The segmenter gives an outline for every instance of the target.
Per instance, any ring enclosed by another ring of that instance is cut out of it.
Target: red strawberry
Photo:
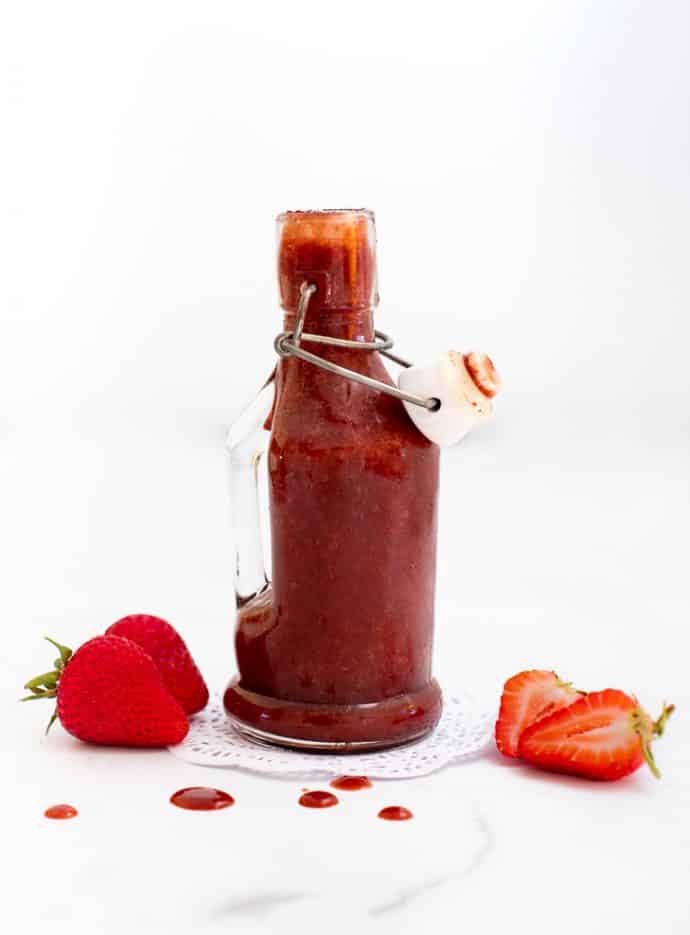
[[[545,769],[600,780],[615,780],[634,772],[646,760],[656,778],[660,776],[652,756],[650,745],[654,737],[662,735],[667,720],[674,709],[674,705],[664,706],[658,720],[654,722],[634,698],[619,690],[608,689],[588,694],[573,704],[542,719],[525,730],[519,741],[519,755],[528,762]]]
[[[99,636],[83,644],[74,655],[68,648],[48,640],[60,650],[60,657],[55,663],[56,669],[28,682],[25,687],[32,692],[25,700],[43,697],[57,697],[57,706],[48,728],[58,716],[64,728],[80,740],[99,744],[141,747],[162,747],[178,743],[186,736],[189,727],[185,713],[177,701],[170,695],[153,660],[135,642],[116,636]]]
[[[498,750],[506,756],[517,757],[519,738],[523,731],[534,722],[572,703],[582,696],[582,693],[572,688],[571,683],[562,682],[553,671],[539,670],[522,671],[505,682],[501,700],[499,715],[495,727],[495,739]]]
[[[144,614],[134,614],[122,618],[108,628],[105,634],[128,638],[140,646],[151,656],[157,666],[170,693],[176,698],[187,714],[192,714],[204,708],[208,702],[209,694],[206,684],[185,643],[176,630],[165,620],[156,616]]]

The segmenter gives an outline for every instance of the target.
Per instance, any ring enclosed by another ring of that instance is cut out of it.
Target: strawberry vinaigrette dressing
[[[308,791],[302,794],[298,801],[301,806],[314,809],[319,809],[332,807],[339,804],[338,798],[333,794],[327,791],[317,790],[312,791]]]
[[[363,776],[342,776],[336,778],[330,782],[330,786],[335,789],[341,791],[357,791],[373,787],[373,785],[367,777]]]
[[[434,601],[439,449],[415,428],[399,400],[333,374],[292,356],[278,361],[273,409],[266,426],[271,432],[268,454],[273,583],[239,610],[235,643],[239,676],[228,685],[224,699],[227,710],[240,727],[264,739],[314,748],[386,747],[421,737],[435,727],[441,713],[441,693],[431,673]],[[366,342],[374,339],[373,307],[378,303],[373,214],[359,211],[289,212],[279,217],[278,275],[285,331],[294,331],[301,284],[308,281],[317,288],[307,308],[304,332]],[[304,349],[340,365],[391,385],[392,381],[378,353],[303,341]]]
[[[68,804],[58,804],[45,809],[44,816],[51,819],[62,820],[73,818],[78,815],[77,809]]]
[[[235,801],[231,795],[221,790],[208,787],[187,787],[179,790],[170,797],[170,802],[180,808],[195,811],[213,811],[223,809],[234,805]]]
[[[381,819],[389,821],[405,821],[410,820],[414,817],[412,812],[406,808],[401,806],[389,806],[379,810],[378,817]]]

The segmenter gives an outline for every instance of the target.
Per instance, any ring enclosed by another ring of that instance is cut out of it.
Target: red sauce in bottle
[[[329,783],[331,787],[341,791],[357,791],[373,787],[371,782],[366,776],[342,776],[336,778]]]
[[[389,821],[404,821],[412,819],[414,817],[412,812],[406,808],[401,806],[388,806],[379,811],[378,816],[380,818]]]
[[[61,820],[68,819],[78,816],[78,810],[69,804],[58,804],[45,809],[44,816],[51,819],[56,819]]]
[[[224,704],[235,718],[266,736],[284,742],[309,740],[312,745],[389,746],[421,736],[433,728],[441,714],[441,692],[431,674],[434,598],[439,450],[416,429],[398,400],[292,357],[278,362],[268,461],[272,552],[272,586],[239,611],[235,648],[241,677],[229,685]],[[373,307],[377,301],[374,216],[365,211],[291,212],[281,216],[278,269],[285,330],[293,330],[300,286],[305,280],[318,286],[308,308],[304,331],[365,342],[374,339]],[[392,383],[379,354],[303,341],[304,348],[326,359],[387,383]]]
[[[325,808],[332,807],[340,803],[338,797],[327,791],[315,790],[305,792],[298,801],[301,806],[309,808]]]
[[[235,801],[231,795],[221,790],[208,787],[187,787],[177,791],[170,797],[170,802],[178,807],[190,810],[207,811],[223,809],[234,805]]]

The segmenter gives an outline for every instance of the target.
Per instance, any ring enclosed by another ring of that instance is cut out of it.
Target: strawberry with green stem
[[[168,690],[154,661],[139,645],[123,637],[105,635],[89,640],[74,653],[70,649],[46,637],[60,652],[53,671],[41,674],[24,685],[31,693],[21,700],[34,700],[38,698],[56,698],[56,707],[47,728],[58,718],[66,730],[80,740],[98,744],[143,747],[161,747],[179,743],[187,734],[189,727],[185,712]]]

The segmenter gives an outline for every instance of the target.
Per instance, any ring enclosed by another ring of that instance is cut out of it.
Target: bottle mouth
[[[310,306],[310,316],[329,310],[368,309],[378,303],[376,276],[376,239],[374,213],[366,209],[328,209],[324,210],[286,211],[277,217],[278,254],[278,274],[281,305],[286,310],[297,309],[300,297],[300,288],[305,281],[317,287]]]
[[[374,212],[365,208],[329,208],[325,209],[290,210],[282,212],[275,217],[277,222],[291,221],[291,222],[303,220],[309,222],[317,221],[321,218],[330,220],[345,219],[349,217],[365,217],[370,220],[374,221],[375,217]]]

